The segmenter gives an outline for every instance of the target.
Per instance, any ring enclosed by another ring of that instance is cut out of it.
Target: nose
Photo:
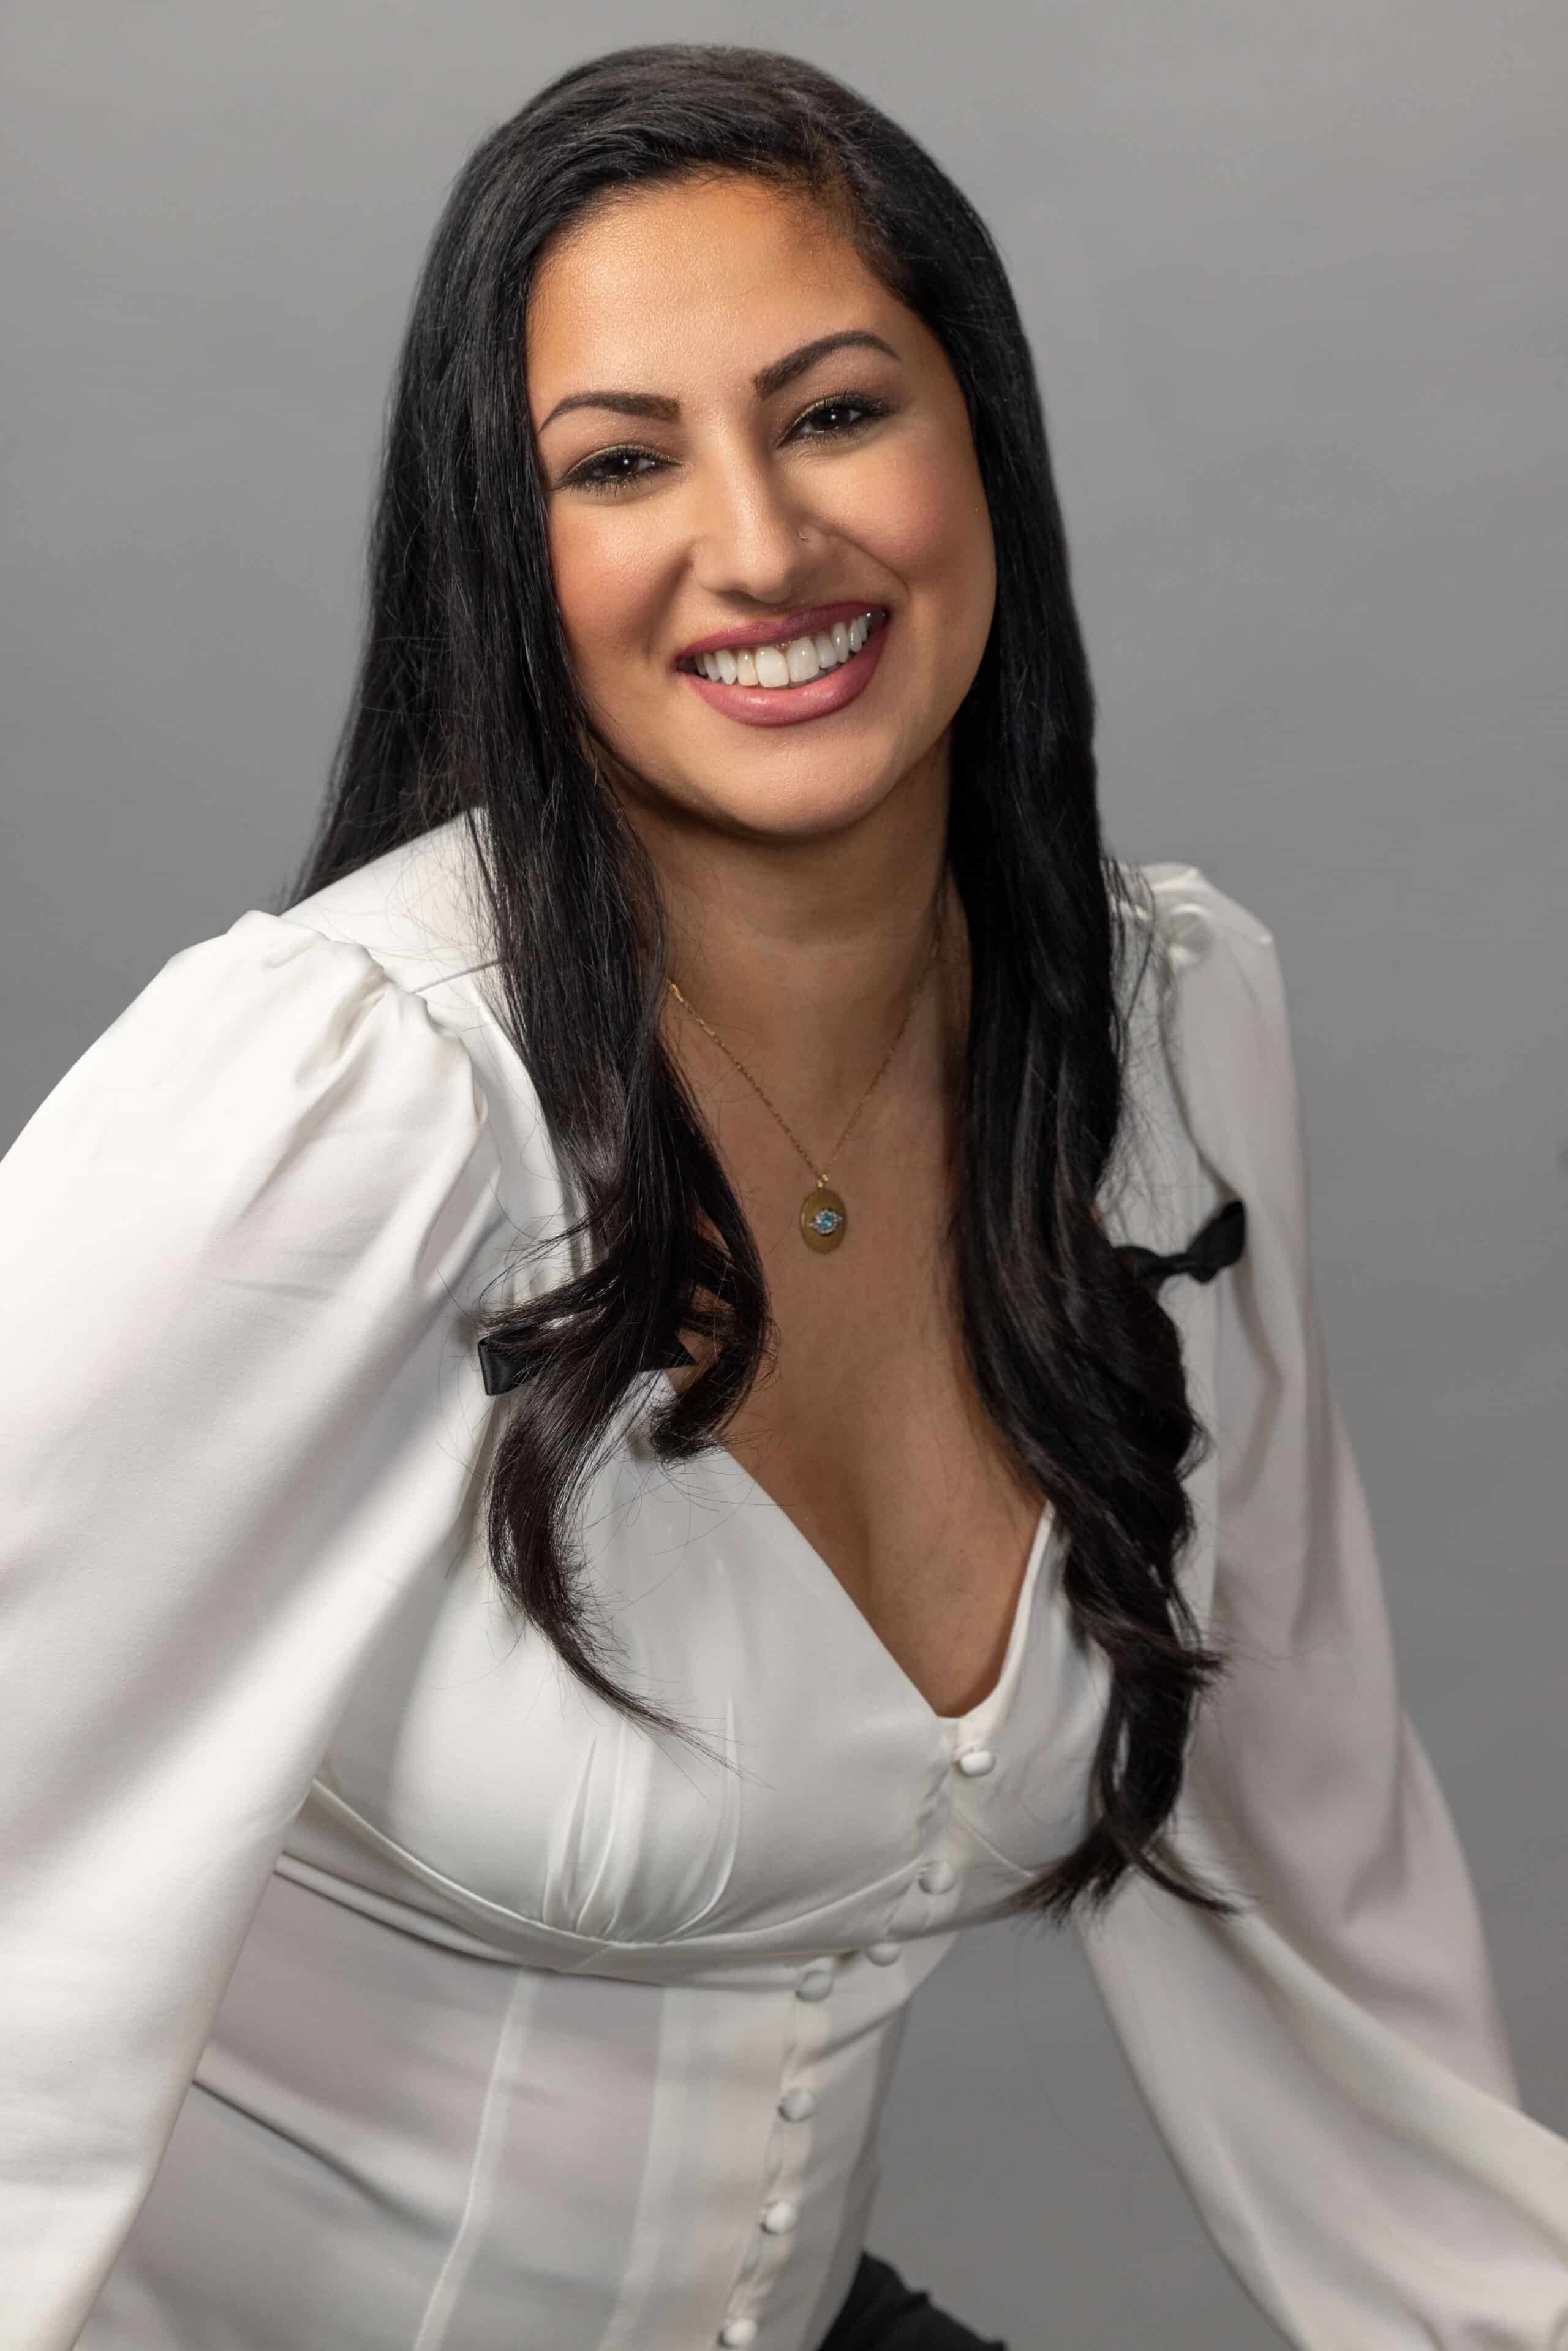
[[[728,450],[705,466],[699,486],[690,559],[695,583],[712,597],[743,599],[769,608],[809,601],[802,590],[821,562],[821,534],[818,524],[779,470],[755,453]]]

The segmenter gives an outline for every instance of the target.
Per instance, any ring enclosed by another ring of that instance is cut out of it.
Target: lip
[[[687,643],[674,657],[678,664],[700,654],[729,649],[786,644],[792,638],[829,631],[835,622],[846,622],[862,614],[874,611],[886,620],[886,609],[870,599],[821,604],[758,622],[737,623],[727,631],[716,632]]]
[[[726,717],[749,726],[772,727],[788,726],[824,716],[854,702],[871,683],[893,624],[883,609],[862,604],[826,608],[841,619],[847,611],[852,618],[869,610],[883,611],[882,623],[850,659],[810,681],[785,688],[749,687],[719,684],[694,669],[677,673],[710,706]],[[776,636],[758,639],[761,643],[779,643]],[[731,646],[738,641],[732,636],[721,642]],[[700,650],[720,650],[718,643]]]

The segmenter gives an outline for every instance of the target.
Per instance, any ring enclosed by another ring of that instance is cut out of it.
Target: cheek
[[[615,526],[615,517],[575,511],[550,524],[549,548],[555,592],[574,667],[585,684],[626,674],[623,656],[646,641],[658,603],[659,566],[652,558],[646,533]]]
[[[936,436],[901,450],[883,466],[869,470],[856,498],[861,542],[921,598],[946,626],[970,620],[983,631],[988,627],[995,584],[994,554],[988,512],[977,470],[968,448],[956,448],[948,438]]]

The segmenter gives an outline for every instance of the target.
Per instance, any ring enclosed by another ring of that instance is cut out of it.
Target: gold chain
[[[874,1075],[858,1101],[831,1155],[820,1166],[800,1142],[758,1081],[715,1029],[691,1004],[673,977],[667,982],[671,993],[751,1087],[779,1126],[820,1185],[826,1186],[830,1170],[842,1151],[869,1099],[883,1077],[906,1030],[938,950],[940,925],[934,928],[930,950],[899,1026]]]

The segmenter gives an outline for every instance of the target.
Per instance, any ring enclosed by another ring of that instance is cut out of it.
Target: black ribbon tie
[[[1238,1197],[1223,1205],[1208,1218],[1184,1250],[1162,1255],[1135,1244],[1124,1244],[1120,1252],[1131,1261],[1134,1271],[1155,1288],[1174,1275],[1187,1274],[1202,1283],[1211,1281],[1221,1270],[1239,1261],[1245,1248],[1246,1211],[1244,1202]]]

